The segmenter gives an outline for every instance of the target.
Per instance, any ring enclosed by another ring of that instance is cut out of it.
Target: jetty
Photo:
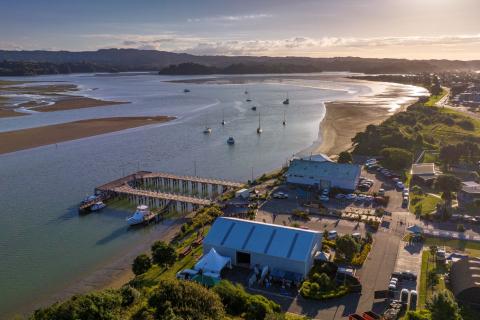
[[[212,204],[221,195],[227,191],[243,187],[243,183],[219,179],[194,176],[184,176],[161,172],[138,171],[138,172],[131,174],[95,188],[95,194],[99,196],[103,199],[118,198],[127,198],[129,201],[138,205],[143,204],[147,205],[151,208],[159,208],[170,211],[185,212],[193,211],[197,209],[201,206],[206,206]]]

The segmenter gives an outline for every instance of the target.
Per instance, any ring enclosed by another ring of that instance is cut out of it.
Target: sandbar
[[[5,132],[0,132],[0,154],[8,153],[31,148],[68,141],[122,130],[137,127],[161,123],[172,120],[175,118],[164,116],[153,116],[151,117],[118,117],[94,119],[83,120],[53,125]]]

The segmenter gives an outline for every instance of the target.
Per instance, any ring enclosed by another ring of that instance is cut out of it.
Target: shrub
[[[245,311],[245,307],[247,303],[247,297],[248,295],[245,291],[243,287],[239,284],[234,285],[234,284],[226,280],[222,280],[218,285],[213,288],[213,291],[217,293],[226,309],[227,313],[234,315],[240,315]]]
[[[219,320],[224,319],[225,311],[219,296],[215,293],[194,282],[188,281],[179,281],[175,279],[160,281],[158,286],[152,293],[148,301],[148,305],[153,308],[156,319],[165,319],[166,314],[171,313],[181,319],[206,319]]]
[[[472,131],[475,130],[475,126],[473,122],[465,119],[458,122],[457,125],[461,127],[463,129],[468,131]]]
[[[352,265],[357,266],[362,266],[365,261],[371,249],[371,244],[368,243],[364,245],[362,251],[358,254],[352,259]]]
[[[122,306],[127,306],[131,305],[139,300],[140,294],[136,289],[128,285],[124,285],[120,290],[120,293],[122,297]]]
[[[154,263],[165,266],[165,267],[173,265],[177,259],[178,255],[173,246],[162,241],[157,241],[151,246],[152,255],[152,259]]]
[[[119,315],[122,303],[122,298],[118,291],[112,290],[105,290],[107,291],[96,292],[84,295],[77,295],[66,301],[61,303],[57,303],[47,308],[36,310],[30,319],[35,320],[68,319],[97,320],[114,320],[119,319]]]
[[[148,271],[151,267],[152,266],[152,262],[150,258],[145,254],[141,254],[134,259],[132,266],[132,270],[135,275],[139,275],[144,273]]]

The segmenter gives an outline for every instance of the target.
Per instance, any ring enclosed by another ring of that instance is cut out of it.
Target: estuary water
[[[392,109],[419,94],[418,88],[389,84],[364,82],[344,79],[342,74],[287,75],[279,76],[198,77],[188,83],[172,82],[187,78],[161,76],[150,74],[82,75],[48,76],[25,78],[7,78],[14,80],[30,80],[50,83],[61,81],[78,85],[81,91],[72,94],[132,103],[110,106],[34,114],[22,117],[0,119],[0,131],[8,131],[85,119],[118,116],[169,115],[178,118],[168,123],[138,128],[6,154],[0,156],[0,316],[23,311],[24,306],[47,296],[93,271],[107,261],[119,256],[153,232],[155,227],[128,231],[124,219],[129,213],[108,208],[100,213],[80,217],[77,212],[77,204],[96,186],[138,170],[163,171],[188,175],[196,174],[200,176],[246,181],[252,177],[279,167],[295,154],[308,152],[308,147],[319,142],[319,126],[325,114],[324,101],[365,99],[376,94],[381,94],[393,87],[405,91],[400,97],[384,97],[380,106]],[[227,146],[226,139],[232,135],[236,141],[235,146]],[[209,136],[202,133],[206,124],[214,130]],[[260,114],[262,135],[255,134]],[[282,105],[288,92],[290,106]],[[252,102],[246,102],[246,89]],[[281,125],[285,113],[287,126]],[[256,111],[250,110],[253,105],[258,106]],[[183,93],[184,88],[190,89],[190,93]],[[227,123],[222,126],[222,115]]]

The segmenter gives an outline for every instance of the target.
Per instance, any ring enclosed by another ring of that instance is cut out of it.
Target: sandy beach
[[[326,106],[326,115],[321,124],[321,131],[322,143],[314,149],[314,153],[323,153],[333,157],[341,152],[352,148],[352,143],[351,139],[359,132],[363,131],[369,124],[378,124],[388,118],[391,114],[388,109],[357,102],[329,102],[325,104]]]
[[[68,141],[122,130],[137,127],[148,125],[161,123],[172,120],[172,117],[160,116],[154,117],[118,117],[84,120],[40,127],[13,131],[3,132],[0,133],[0,154],[8,153],[31,148]]]

